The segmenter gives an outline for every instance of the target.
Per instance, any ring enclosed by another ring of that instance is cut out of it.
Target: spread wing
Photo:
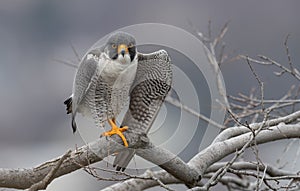
[[[133,84],[131,88],[129,109],[125,115],[122,125],[125,126],[125,125],[129,127],[128,131],[140,134],[148,133],[165,98],[171,88],[172,76],[171,62],[170,58],[165,50],[161,50],[150,54],[138,54],[138,64],[136,76]],[[121,152],[116,156],[113,165],[118,167],[115,169],[124,171],[130,161],[134,155],[135,151],[131,148]]]

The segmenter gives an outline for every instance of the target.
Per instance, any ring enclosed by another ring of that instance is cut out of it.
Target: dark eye
[[[117,47],[117,45],[115,44],[113,44],[111,45],[113,49],[116,49]]]
[[[128,48],[132,48],[134,45],[135,44],[131,43],[128,45]]]

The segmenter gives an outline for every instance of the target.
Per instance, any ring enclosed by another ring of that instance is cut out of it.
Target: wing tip
[[[64,102],[65,106],[66,104],[66,108],[67,114],[73,113],[72,112],[72,96],[70,97],[66,100]]]
[[[65,106],[66,104],[66,108],[67,114],[73,113],[72,112],[72,96],[70,97],[66,100],[64,102]],[[75,133],[77,128],[77,126],[75,120],[75,116],[76,115],[72,114],[72,120],[71,124],[73,133]]]

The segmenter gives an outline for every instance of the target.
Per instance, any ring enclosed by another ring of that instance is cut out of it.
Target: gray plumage
[[[168,93],[171,88],[172,76],[171,61],[166,51],[162,50],[149,54],[138,54],[138,66],[136,76],[133,85],[131,89],[130,98],[130,103],[129,108],[126,114],[122,123],[123,126],[129,126],[128,130],[137,134],[143,134],[148,133],[164,100]],[[116,166],[117,171],[121,170],[124,171],[135,153],[134,149],[127,149],[119,153],[118,153],[114,161],[113,166]]]
[[[64,102],[67,107],[67,113],[72,113],[72,126],[74,133],[76,129],[75,117],[77,112],[87,115],[92,115],[96,120],[96,122],[101,124],[109,118],[116,117],[126,102],[130,93],[130,103],[129,108],[122,122],[122,126],[129,126],[128,130],[137,134],[144,134],[148,133],[165,98],[171,88],[172,76],[171,61],[166,51],[162,50],[149,54],[136,53],[135,42],[133,37],[125,33],[117,33],[110,38],[104,47],[92,50],[85,56],[78,69],[74,82],[72,96]],[[114,162],[114,166],[117,166],[117,170],[124,170],[136,152],[131,149],[126,149],[117,155]],[[125,44],[128,46],[127,61],[130,60],[130,64],[125,67],[117,67],[116,61],[123,57],[126,51],[118,51],[112,46],[116,44]]]
[[[76,74],[73,86],[73,93],[71,97],[65,101],[67,108],[67,113],[72,113],[72,124],[73,132],[76,132],[76,124],[75,119],[77,112],[81,113],[85,116],[90,116],[95,118],[97,125],[103,127],[105,120],[114,118],[118,115],[129,98],[129,91],[135,77],[137,65],[137,60],[135,42],[134,38],[130,35],[122,32],[119,32],[112,35],[104,46],[90,51],[84,58],[80,64]]]

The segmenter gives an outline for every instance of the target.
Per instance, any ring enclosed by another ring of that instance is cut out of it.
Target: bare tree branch
[[[70,156],[71,150],[69,150],[59,159],[57,163],[44,178],[44,179],[39,182],[36,183],[31,186],[28,191],[37,191],[42,189],[46,189],[47,187],[55,177],[54,176],[55,174],[58,170],[62,164],[65,159]]]
[[[286,176],[294,174],[294,172],[284,170],[273,167],[271,166],[273,165],[267,165],[266,172],[269,176],[274,176],[272,177],[279,176]],[[256,164],[249,162],[234,162],[236,163],[232,164],[230,168],[232,169],[239,170],[251,170],[255,171],[257,168],[257,164]],[[226,164],[225,162],[218,162],[216,163],[215,163],[208,168],[205,173],[215,172]],[[264,171],[265,170],[265,166],[261,165],[258,165],[260,171]]]
[[[207,148],[202,151],[193,157],[188,163],[188,165],[197,170],[200,174],[204,175],[206,170],[211,171],[207,168],[216,162],[229,155],[233,153],[238,149],[242,148],[251,138],[252,133],[248,129],[247,133],[241,134],[240,135],[221,142],[217,142],[212,144]],[[257,134],[256,139],[257,144],[262,144],[268,142],[275,141],[283,139],[296,138],[300,138],[300,124],[289,124],[280,123],[280,124],[261,130],[259,134]],[[158,186],[157,182],[153,180],[142,181],[138,179],[133,178],[123,182],[118,183],[104,189],[102,191],[108,191],[112,190],[116,191],[124,189],[131,190],[138,189],[136,190],[141,190],[156,186]],[[169,184],[180,183],[180,182],[171,176],[164,170],[152,172],[154,176],[159,179],[165,184]],[[270,168],[268,172],[280,175],[280,171],[276,171],[272,172],[273,168]],[[233,126],[232,128],[228,128],[228,130],[235,128]],[[281,173],[291,173],[282,171]],[[243,130],[236,126],[237,129]],[[296,175],[295,171],[292,175]]]
[[[250,135],[253,133],[249,132],[229,139],[222,142],[217,142],[195,156],[188,164],[191,167],[187,167],[182,163],[185,169],[189,169],[189,173],[177,167],[178,159],[172,159],[166,168],[170,172],[176,170],[181,176],[194,177],[190,175],[191,168],[203,174],[209,166],[224,157],[232,153],[237,149],[242,147],[245,143],[245,142],[250,140]],[[54,177],[58,177],[69,173],[81,168],[78,164],[85,165],[99,161],[108,155],[107,144],[110,144],[110,153],[117,152],[124,148],[123,146],[114,141],[104,138],[98,139],[98,141],[82,147],[77,150],[72,152],[68,158],[63,163],[56,173]],[[42,180],[50,172],[52,168],[56,166],[61,157],[47,162],[37,167],[29,169],[0,169],[0,186],[10,188],[19,188],[23,189],[29,187],[33,184]],[[258,144],[288,138],[300,138],[300,124],[287,125],[282,123],[263,130],[255,137]],[[153,176],[160,180],[163,184],[177,183],[182,181],[180,181],[164,171],[160,171],[156,172],[153,172]],[[130,179],[124,182],[128,187],[128,184],[134,186],[137,180],[142,189],[159,184],[154,180]],[[150,153],[143,151],[137,153],[148,159],[152,157],[151,161],[155,162],[157,159],[160,163],[160,159],[154,158],[159,154],[161,155],[162,150],[158,151],[159,147],[154,149],[150,149]],[[130,143],[137,142],[136,138],[132,138]],[[156,153],[151,154],[151,150]],[[183,183],[190,182],[185,180]],[[164,168],[164,164],[160,166]],[[172,169],[173,166],[176,169]]]
[[[49,173],[52,181],[53,179],[72,172],[90,164],[100,161],[112,153],[118,152],[124,149],[121,139],[117,136],[112,136],[112,138],[103,137],[96,141],[80,148],[72,152],[69,157],[65,158],[64,156],[58,158],[44,163],[36,167],[27,169],[0,169],[0,187],[25,189],[30,187],[34,184],[43,181]],[[124,132],[129,144],[129,147],[137,149],[137,154],[145,159],[158,165],[174,176],[186,184],[190,186],[196,185],[201,178],[195,169],[193,169],[187,165],[179,158],[175,155],[165,150],[151,144],[147,138],[133,133]],[[56,167],[59,162],[62,162],[57,170],[54,174],[51,173],[52,169]]]
[[[293,71],[279,63],[272,59],[266,56],[262,55],[258,55],[258,57],[262,60],[258,60],[253,58],[248,58],[251,62],[263,65],[273,65],[277,67],[281,70],[279,74],[279,76],[280,76],[285,73],[289,73],[290,74],[298,80],[300,80],[300,73],[294,67],[294,70]],[[240,54],[240,58],[247,59],[247,56],[241,55]]]
[[[238,126],[234,127],[228,128],[223,131],[215,138],[214,143],[217,142],[221,142],[228,139],[238,135],[240,135],[244,133],[249,132],[249,128],[242,126]],[[300,111],[298,111],[286,116],[268,120],[265,124],[264,127],[269,127],[278,125],[279,123],[283,123],[288,124],[295,121],[300,118]],[[262,122],[258,123],[249,124],[250,128],[254,130],[258,129],[262,124]]]
[[[81,168],[78,164],[85,166],[91,163],[97,162],[103,160],[101,159],[107,156],[107,144],[111,144],[114,145],[115,151],[121,150],[123,147],[115,142],[113,141],[109,141],[104,138],[102,138],[97,141],[90,144],[91,145],[86,145],[72,152],[63,162],[53,177],[56,178],[61,176],[72,172]],[[58,158],[48,161],[38,166],[33,168],[23,169],[0,169],[0,187],[23,189],[25,189],[30,187],[34,184],[43,180],[46,175],[58,164],[62,157],[58,157]],[[93,152],[91,148],[96,148],[99,147],[97,154]]]

